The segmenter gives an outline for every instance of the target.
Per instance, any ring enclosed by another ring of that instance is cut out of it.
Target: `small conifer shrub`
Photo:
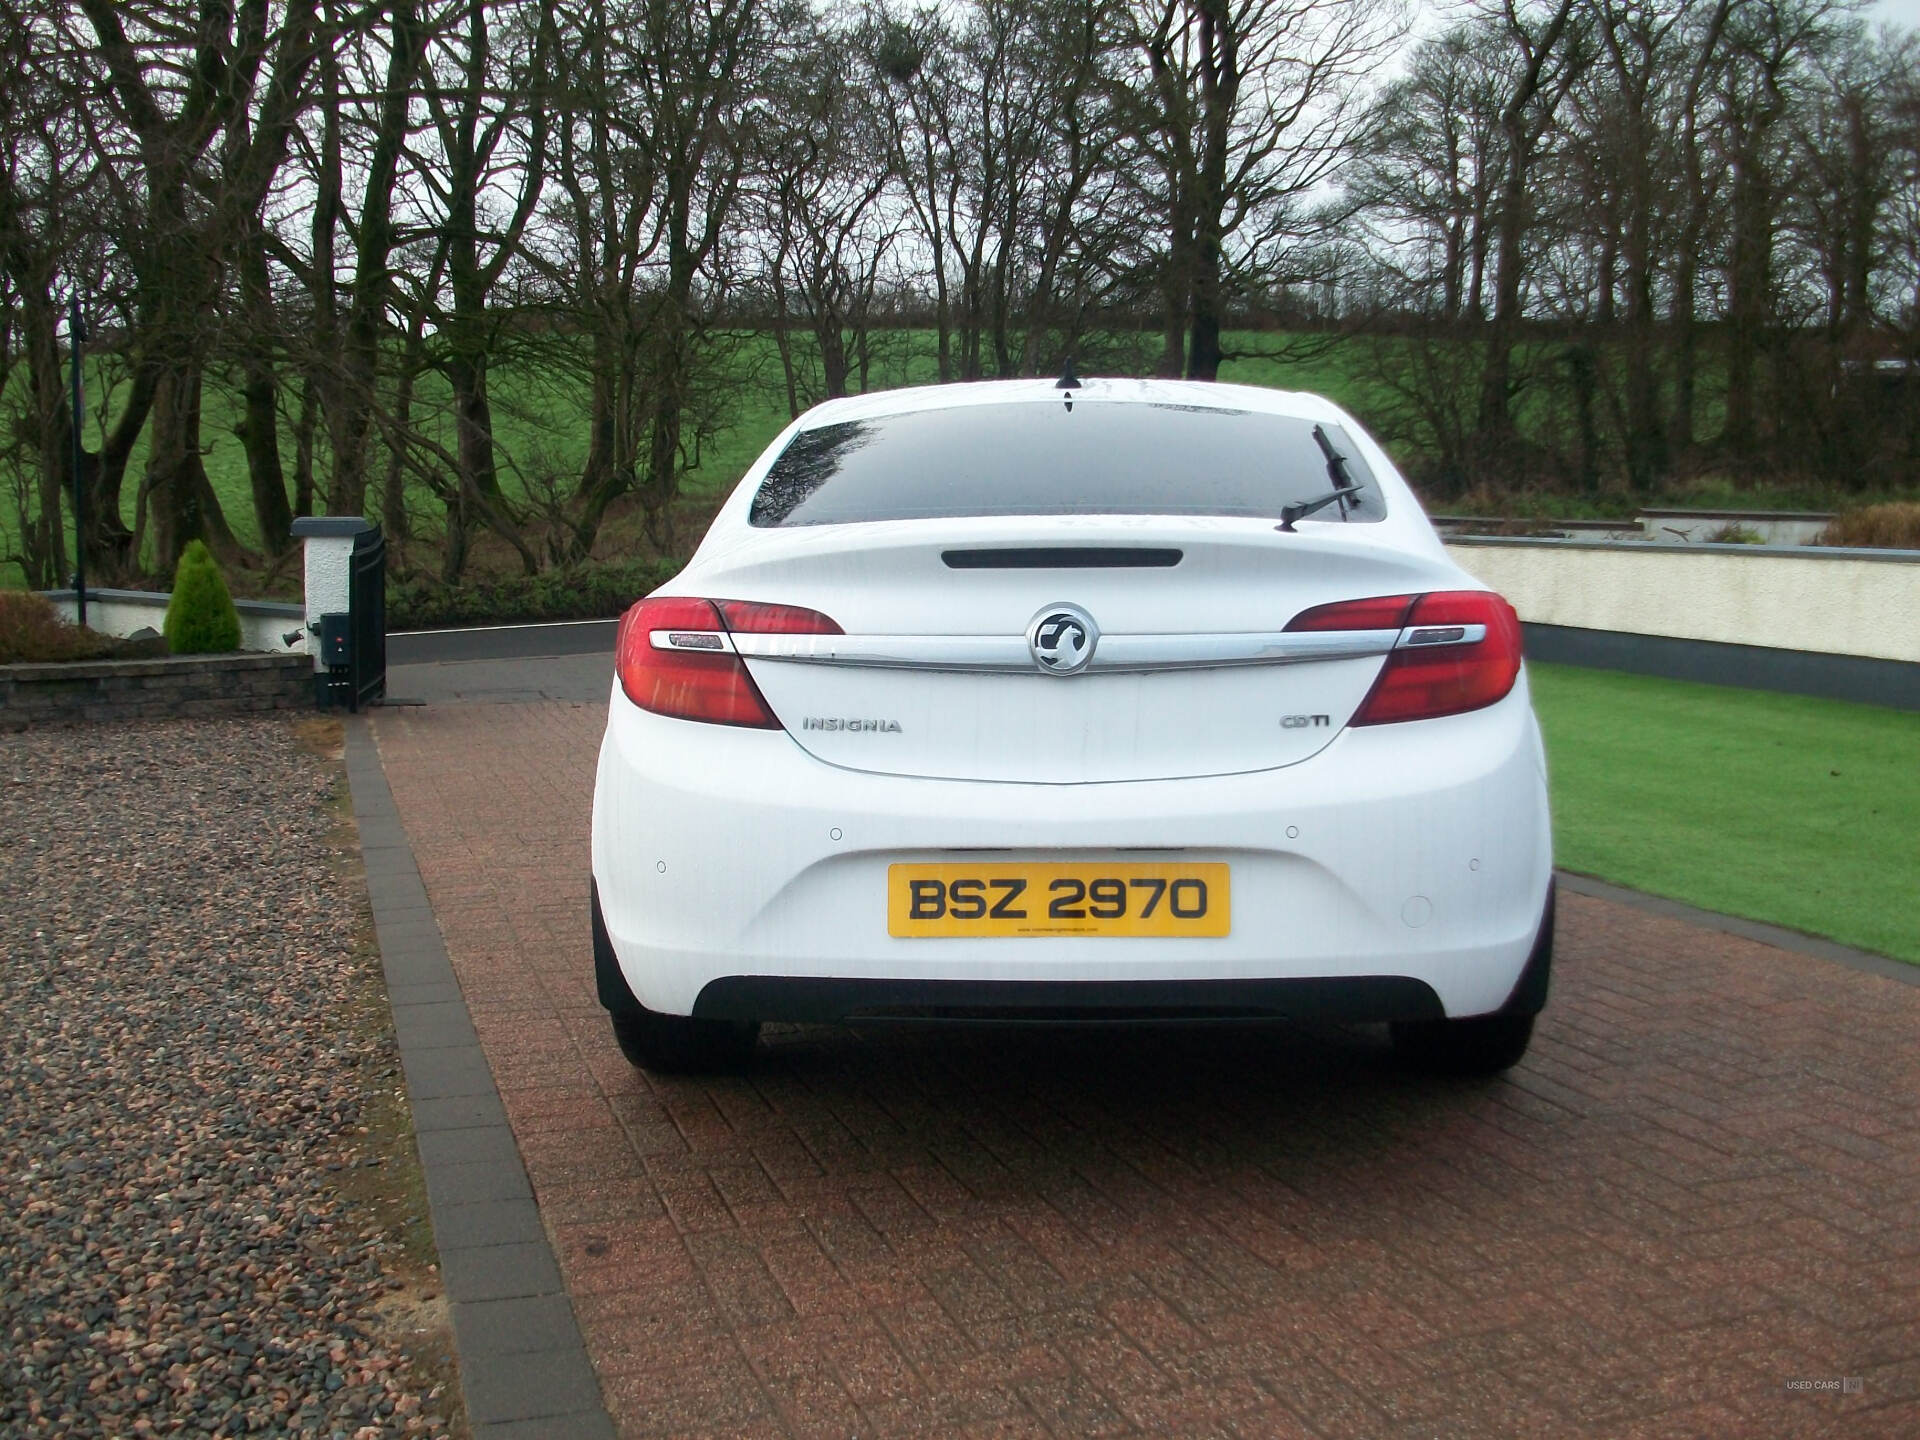
[[[230,653],[239,649],[241,634],[237,612],[218,566],[202,541],[191,541],[180,558],[164,623],[164,634],[171,654]]]

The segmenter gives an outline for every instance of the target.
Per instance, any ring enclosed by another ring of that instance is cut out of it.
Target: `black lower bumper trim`
[[[1537,1015],[1543,1010],[1548,996],[1554,947],[1557,880],[1550,876],[1543,915],[1530,956],[1509,997],[1499,1013],[1514,1015]]]
[[[692,1013],[697,1018],[835,1023],[853,1020],[976,1020],[1077,1021],[1285,1019],[1356,1023],[1445,1018],[1437,993],[1422,980],[1400,976],[1186,981],[979,981],[884,979],[876,980],[781,976],[730,976],[709,981],[696,998]]]
[[[590,876],[590,916],[597,997],[601,1004],[611,1015],[628,1015],[638,1012],[641,1008],[624,977],[607,931],[598,898],[597,881]]]

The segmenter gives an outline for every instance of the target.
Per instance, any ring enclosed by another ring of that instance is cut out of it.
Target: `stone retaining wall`
[[[0,666],[0,731],[105,720],[154,718],[312,707],[315,703],[312,661],[303,654],[243,654]]]

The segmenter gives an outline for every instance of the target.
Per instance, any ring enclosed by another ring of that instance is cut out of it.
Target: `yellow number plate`
[[[1229,866],[1222,863],[1091,863],[1007,863],[895,864],[888,867],[888,920],[890,936],[905,938],[979,936],[1224,937],[1230,932]]]

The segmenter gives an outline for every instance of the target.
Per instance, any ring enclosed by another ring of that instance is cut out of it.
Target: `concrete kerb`
[[[346,765],[374,917],[413,1115],[445,1290],[450,1303],[466,1413],[475,1440],[544,1436],[597,1440],[615,1434],[499,1096],[448,958],[364,716],[347,722]]]
[[[1703,928],[1737,936],[1776,948],[1829,961],[1858,971],[1920,987],[1920,966],[1789,929],[1716,912],[1564,870],[1557,872],[1560,885],[1565,890],[1627,906]]]

